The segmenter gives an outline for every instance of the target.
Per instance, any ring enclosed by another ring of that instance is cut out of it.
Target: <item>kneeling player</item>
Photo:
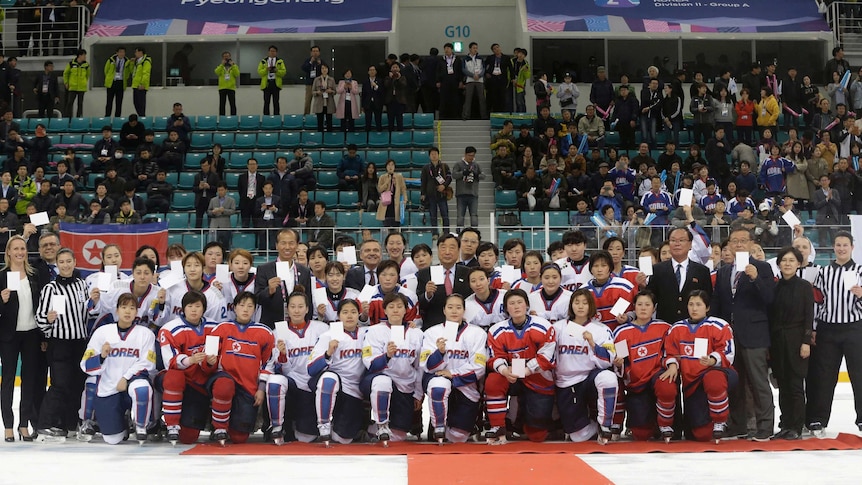
[[[736,385],[738,377],[732,366],[734,355],[733,335],[730,325],[722,319],[708,316],[710,297],[703,290],[695,290],[689,295],[687,305],[690,318],[674,323],[665,340],[665,365],[668,369],[655,384],[657,406],[664,411],[658,417],[659,426],[671,427],[678,390],[676,379],[679,374],[683,385],[685,415],[695,440],[708,441],[711,437],[717,441],[723,437],[729,410],[728,391]],[[702,355],[698,355],[695,351],[701,341],[706,345]]]
[[[611,331],[597,319],[596,303],[589,289],[581,288],[573,293],[569,303],[568,319],[554,324],[557,339],[555,380],[556,388],[556,400],[564,431],[574,442],[584,442],[597,434],[598,444],[606,444],[611,438],[614,413],[616,407],[618,387],[618,377],[610,370],[613,345]],[[597,410],[596,422],[591,419],[590,408],[595,403]]]
[[[655,437],[657,428],[657,415],[668,415],[672,418],[673,409],[667,410],[658,406],[654,391],[655,383],[662,372],[662,360],[664,353],[664,342],[670,327],[668,323],[653,318],[655,307],[655,297],[651,292],[642,290],[636,295],[634,303],[635,319],[617,328],[614,334],[614,340],[618,345],[624,341],[628,351],[628,356],[623,358],[617,357],[614,362],[614,366],[622,370],[625,386],[625,407],[628,416],[627,424],[635,440],[647,440]],[[662,427],[660,431],[663,438],[667,441],[673,436],[673,430],[669,427]]]
[[[276,343],[278,355],[274,370],[267,383],[266,391],[273,441],[278,445],[291,441],[311,442],[317,437],[317,417],[315,411],[315,396],[309,387],[308,361],[318,338],[329,330],[328,325],[317,320],[305,321],[308,310],[305,289],[300,285],[296,285],[288,300],[288,331],[286,335],[278,334]],[[341,263],[331,263],[340,268]]]
[[[234,300],[235,321],[224,322],[217,325],[210,334],[219,337],[219,371],[212,375],[207,384],[212,397],[212,419],[214,430],[214,438],[224,445],[228,435],[233,443],[244,443],[254,430],[258,409],[265,396],[264,388],[270,372],[269,367],[275,344],[272,331],[264,325],[252,321],[257,302],[254,293],[243,291],[238,294]]]
[[[204,316],[207,306],[206,296],[197,291],[191,291],[182,297],[183,316],[166,323],[159,331],[162,359],[167,369],[156,377],[156,388],[161,388],[163,414],[168,433],[168,440],[174,444],[178,441],[189,445],[197,441],[200,431],[205,428],[210,412],[211,404],[206,388],[206,383],[215,370],[218,359],[217,355],[204,355],[206,336],[210,334],[215,327],[215,323],[206,321]]]
[[[104,325],[95,331],[89,342],[81,363],[81,368],[89,375],[99,378],[93,406],[105,443],[118,444],[127,438],[128,428],[125,413],[131,411],[137,439],[141,445],[147,439],[147,425],[151,423],[153,390],[149,380],[150,373],[155,371],[155,339],[153,333],[144,326],[134,325],[137,309],[137,299],[130,292],[120,296],[117,301],[118,323]]]
[[[486,407],[491,428],[486,434],[489,444],[500,444],[506,441],[506,425],[505,420],[508,409],[507,396],[520,396],[524,405],[520,408],[524,414],[524,430],[531,441],[540,442],[546,438],[550,424],[554,401],[554,379],[553,374],[555,346],[555,332],[550,323],[542,318],[528,315],[529,299],[524,290],[508,291],[503,301],[510,318],[492,325],[489,331],[489,341],[490,353],[489,366],[494,372],[489,373],[485,382],[486,398]]]
[[[363,363],[368,371],[362,379],[360,387],[364,397],[370,399],[372,411],[372,419],[377,425],[377,438],[388,446],[388,441],[402,441],[412,427],[414,411],[421,409],[423,395],[420,382],[419,358],[422,346],[423,335],[421,330],[406,326],[404,321],[409,305],[407,297],[399,293],[389,293],[383,300],[383,308],[388,322],[370,327],[365,336],[362,355]]]
[[[359,386],[364,367],[362,360],[362,349],[366,328],[358,327],[360,311],[359,305],[355,300],[347,299],[340,302],[338,310],[338,316],[343,325],[343,332],[331,330],[320,337],[313,350],[308,367],[308,374],[313,377],[310,382],[314,389],[320,439],[328,445],[332,439],[340,443],[349,444],[359,432],[364,421],[362,399]]]
[[[478,327],[464,322],[465,299],[457,293],[447,297],[443,312],[447,323],[458,327],[451,342],[445,338],[446,332],[443,322],[425,330],[420,364],[425,374],[423,378],[423,387],[429,398],[431,420],[434,427],[434,438],[441,442],[445,438],[452,442],[466,442],[474,427],[480,411],[478,383],[485,376],[487,333]]]

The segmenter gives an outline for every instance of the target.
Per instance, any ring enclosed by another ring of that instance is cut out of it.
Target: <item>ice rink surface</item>
[[[106,445],[97,437],[93,442],[84,444],[71,439],[64,444],[16,443],[0,443],[0,484],[85,484],[116,483],[125,485],[198,484],[223,484],[241,480],[236,485],[288,482],[296,484],[338,483],[399,485],[408,483],[408,459],[400,456],[178,456],[188,446],[172,448],[168,443],[148,443],[140,448],[134,440],[115,446]],[[707,483],[770,484],[862,484],[862,450],[856,451],[834,451],[723,453],[588,454],[578,456],[615,484],[684,484]],[[840,383],[836,392],[833,412],[827,435],[833,437],[840,432],[858,434],[850,384]],[[454,477],[449,481],[442,469],[439,484],[455,483]],[[527,467],[530,455],[512,455],[512,459],[523,460]],[[475,455],[477,467],[481,467],[484,455]],[[581,483],[574,476],[571,483]]]

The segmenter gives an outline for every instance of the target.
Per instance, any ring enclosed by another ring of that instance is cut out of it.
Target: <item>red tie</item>
[[[450,278],[451,270],[446,270],[445,275],[445,285],[446,295],[448,296],[452,294],[453,292],[453,286],[452,282]]]

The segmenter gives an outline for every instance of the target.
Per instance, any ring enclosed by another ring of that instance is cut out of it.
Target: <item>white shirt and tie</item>
[[[681,293],[686,280],[687,271],[687,267],[690,261],[687,259],[681,262],[676,262],[678,261],[671,259],[675,276],[679,292]]]

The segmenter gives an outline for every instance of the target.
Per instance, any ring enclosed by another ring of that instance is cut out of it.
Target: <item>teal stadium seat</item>
[[[264,130],[280,130],[282,127],[282,115],[264,115],[261,120],[260,128]]]
[[[313,131],[305,131],[301,133],[301,145],[305,148],[310,148],[317,147],[321,145],[323,141],[322,133]]]
[[[68,118],[52,118],[48,121],[47,128],[48,132],[64,132],[69,131],[69,126],[70,122]]]
[[[306,130],[317,130],[317,118],[316,114],[308,114],[303,117],[303,128]]]
[[[225,150],[233,148],[234,144],[234,133],[215,132],[213,135],[212,145],[213,144],[219,143]]]
[[[235,135],[233,144],[233,148],[238,149],[251,149],[255,148],[257,141],[257,135],[254,133],[239,133]]]
[[[369,132],[368,137],[368,146],[376,148],[388,147],[390,144],[390,137],[388,132]]]
[[[389,145],[392,147],[409,147],[412,142],[412,137],[413,133],[409,131],[404,131],[402,132],[392,132],[390,137],[390,141]]]
[[[433,239],[433,235],[432,231],[428,230],[421,231],[411,231],[406,234],[410,247],[413,247],[418,244],[425,244],[430,247],[434,247]]]
[[[278,140],[278,148],[286,148],[293,149],[293,148],[301,145],[301,136],[300,132],[296,131],[291,132],[280,132]]]
[[[502,247],[505,241],[512,239],[524,239],[524,232],[520,231],[498,230],[497,237],[498,235],[497,242],[498,246]]]
[[[183,244],[187,251],[191,252],[195,251],[196,252],[202,251],[205,240],[201,234],[183,234],[182,236]]]
[[[229,189],[238,189],[238,184],[239,178],[241,174],[240,172],[226,172],[225,175],[225,181]]]
[[[195,132],[191,134],[190,148],[193,150],[208,150],[212,145],[212,133],[207,133]]]
[[[411,151],[398,150],[398,151],[393,150],[388,153],[390,158],[395,161],[396,169],[401,170],[408,169],[411,165]]]
[[[228,160],[226,165],[228,169],[239,170],[247,168],[247,160],[253,156],[252,152],[248,151],[243,151],[239,152],[232,152],[229,160]]]
[[[178,177],[177,187],[180,189],[190,190],[193,189],[196,172],[186,171],[179,173],[179,179]]]
[[[544,226],[544,212],[530,211],[521,211],[520,214],[520,221],[522,226],[530,226],[535,227],[540,226]]]
[[[126,123],[127,119],[128,118],[122,117],[114,117],[111,124],[114,132],[117,133],[121,132],[122,126]]]
[[[272,169],[275,165],[275,161],[276,155],[275,151],[254,151],[254,156],[258,162],[258,168],[261,170]]]
[[[333,189],[338,187],[339,180],[336,171],[321,171],[317,173],[317,183],[319,188],[326,189]]]
[[[168,212],[166,215],[169,229],[188,229],[189,225],[189,214],[185,212]]]
[[[81,144],[83,139],[83,134],[65,134],[61,136],[61,144]]]
[[[517,206],[517,195],[516,191],[512,190],[499,190],[495,192],[495,206],[498,208],[513,208]]]
[[[411,113],[405,113],[402,118],[402,124],[404,129],[408,131],[412,129],[413,125],[413,114]]]
[[[339,148],[344,147],[345,143],[345,135],[341,132],[326,132],[323,136],[323,146],[329,148]]]
[[[413,129],[429,129],[433,128],[434,124],[434,113],[417,113],[413,115]]]
[[[316,190],[314,202],[325,202],[327,209],[332,209],[337,208],[338,204],[339,197],[339,193],[334,190]]]
[[[183,243],[183,235],[181,234],[173,233],[169,233],[168,236],[168,245],[181,244]]]
[[[231,247],[234,249],[244,249],[248,251],[256,251],[256,234],[251,234],[239,232],[232,233]]]
[[[218,131],[236,131],[239,127],[239,116],[218,116]]]
[[[430,159],[427,150],[413,150],[412,155],[412,160],[411,165],[415,168],[423,168],[426,164],[430,163]]]
[[[278,147],[279,133],[269,132],[258,133],[256,143],[256,148],[268,149],[275,149]]]
[[[205,115],[201,115],[196,117],[194,127],[196,131],[213,131],[217,128],[217,124],[218,120],[217,116]]]
[[[68,131],[75,133],[85,133],[89,131],[90,127],[90,118],[73,118],[69,120]]]
[[[338,207],[342,209],[356,209],[358,202],[358,192],[354,191],[340,191],[339,196]]]
[[[363,148],[367,146],[368,141],[368,137],[366,132],[363,131],[359,132],[348,132],[345,141],[345,146],[352,144],[355,144],[359,148]]]
[[[428,148],[434,145],[434,141],[435,137],[433,131],[413,131],[413,139],[412,143],[414,147],[424,148]]]
[[[568,227],[570,224],[569,212],[565,211],[549,211],[549,227]]]
[[[356,228],[360,227],[360,216],[358,211],[342,211],[335,213],[336,219],[336,224],[340,230],[347,228]]]
[[[192,192],[176,191],[173,195],[171,207],[174,210],[193,210],[195,206],[195,194]]]
[[[376,220],[376,211],[363,211],[361,218],[362,228],[375,228],[382,227],[382,221]]]
[[[385,164],[389,157],[389,151],[382,151],[378,150],[374,151],[368,150],[365,161],[368,163],[370,162],[375,163],[378,173],[382,173],[384,168]]]
[[[91,145],[95,145],[98,141],[98,140],[102,139],[102,135],[100,134],[84,134],[82,137],[82,143]]]
[[[199,170],[200,168],[201,161],[206,158],[207,154],[205,153],[198,153],[192,152],[186,154],[184,166],[186,170]]]
[[[283,129],[288,130],[301,130],[303,126],[303,115],[292,114],[290,115],[284,115],[282,122]]]
[[[319,166],[322,168],[337,168],[343,156],[342,152],[338,151],[330,151],[322,151],[320,157],[320,162]]]
[[[261,124],[260,117],[256,115],[244,115],[239,117],[239,131],[251,131],[258,130]]]

